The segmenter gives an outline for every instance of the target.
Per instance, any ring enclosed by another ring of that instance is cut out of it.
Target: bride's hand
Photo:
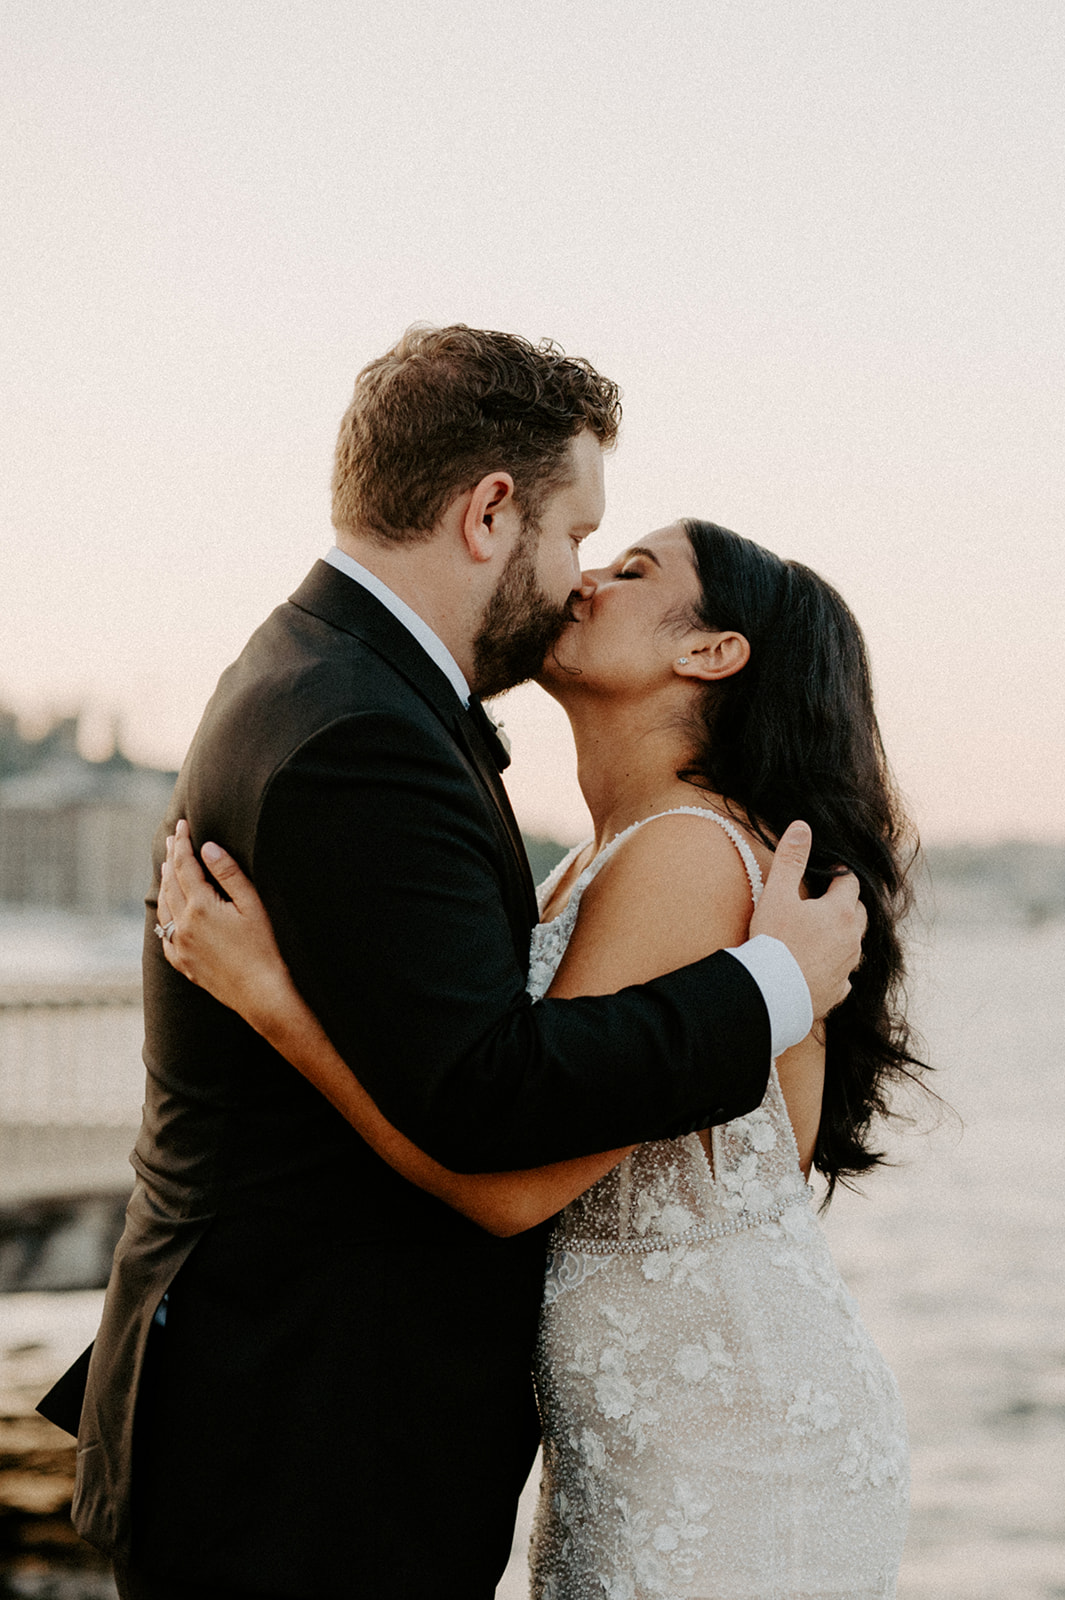
[[[222,899],[205,875],[193,849],[187,823],[182,819],[168,841],[158,904],[158,922],[163,927],[173,924],[170,934],[160,941],[168,963],[227,1007],[234,1009],[262,1033],[264,1024],[294,985],[273,936],[271,923],[258,893],[233,858],[214,843],[205,843],[201,852],[214,878],[230,898]]]

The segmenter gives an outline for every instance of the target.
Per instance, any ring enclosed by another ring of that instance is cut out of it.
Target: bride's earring
[[[689,659],[687,656],[683,656],[677,659],[676,665],[681,666],[685,665],[689,663]]]

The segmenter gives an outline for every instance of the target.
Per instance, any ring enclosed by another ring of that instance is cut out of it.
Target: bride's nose
[[[582,600],[590,600],[595,594],[597,587],[597,580],[594,573],[587,571],[581,574],[581,585],[575,592],[577,597]]]

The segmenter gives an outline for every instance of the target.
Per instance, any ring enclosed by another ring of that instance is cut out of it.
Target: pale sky
[[[821,570],[846,596],[868,633],[888,750],[926,838],[1065,835],[1065,386],[1062,245],[1065,25],[1059,1],[705,0],[662,4],[463,0],[445,6],[399,0],[8,1],[0,42],[4,238],[0,698],[31,718],[84,705],[90,749],[117,712],[131,754],[176,766],[220,669],[330,542],[328,487],[333,439],[357,370],[413,321],[462,322],[554,338],[622,383],[626,423],[608,472],[608,518],[588,550],[592,565],[679,514],[712,518]],[[511,790],[525,825],[576,838],[584,824],[563,717],[531,687],[499,705],[517,744]]]

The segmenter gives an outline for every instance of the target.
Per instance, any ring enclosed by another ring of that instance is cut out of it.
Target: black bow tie
[[[468,705],[468,712],[500,771],[504,770],[510,765],[511,759],[507,742],[497,726],[485,710],[479,698],[471,694]]]

